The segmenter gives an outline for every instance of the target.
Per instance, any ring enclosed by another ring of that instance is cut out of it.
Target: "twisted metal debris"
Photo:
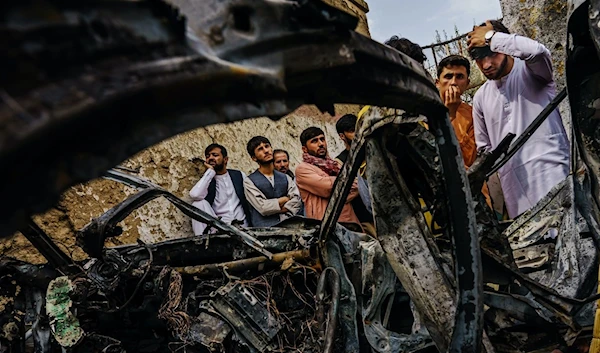
[[[0,177],[2,193],[0,236],[5,237],[19,229],[49,262],[41,267],[6,258],[0,258],[1,345],[12,352],[24,352],[26,342],[39,352],[57,352],[68,346],[74,352],[175,351],[264,351],[423,352],[428,351],[480,352],[483,342],[487,351],[509,352],[570,347],[590,338],[596,287],[598,223],[598,134],[595,102],[600,99],[596,46],[598,34],[593,22],[597,1],[572,3],[569,26],[573,40],[567,61],[569,97],[574,115],[574,173],[531,210],[508,226],[499,223],[481,200],[480,185],[499,159],[510,150],[511,135],[499,150],[481,157],[467,179],[454,133],[436,88],[423,69],[401,53],[355,33],[356,18],[316,0],[209,0],[192,4],[201,15],[189,29],[179,10],[161,1],[49,2],[30,4],[9,0],[0,5],[5,16],[1,18],[4,73],[0,85],[0,164],[9,167]],[[362,122],[322,222],[295,217],[269,229],[242,230],[214,219],[150,182],[108,169],[140,150],[176,134],[202,126],[260,116],[281,117],[305,103],[333,113],[336,102],[375,105]],[[69,186],[104,175],[139,190],[136,194],[95,219],[78,232],[78,242],[90,257],[82,262],[73,261],[29,217],[48,209]],[[194,237],[158,243],[105,248],[105,239],[121,235],[118,223],[134,210],[155,197],[164,197],[189,217],[210,224],[218,233],[210,238]],[[336,222],[361,162],[367,162],[366,177],[373,201],[377,239],[349,230]],[[61,330],[51,329],[56,311],[46,312],[56,297],[45,290],[60,277],[74,284],[59,304],[72,303],[72,329],[77,321],[86,336],[64,342]],[[419,198],[441,233],[434,235],[426,223]],[[558,231],[557,240],[548,242],[542,236],[549,228]]]

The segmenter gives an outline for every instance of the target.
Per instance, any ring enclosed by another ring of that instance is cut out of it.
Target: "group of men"
[[[549,50],[541,44],[531,39],[510,33],[500,21],[487,21],[468,34],[468,50],[471,57],[488,80],[475,94],[472,107],[460,99],[470,85],[471,64],[467,58],[457,55],[448,56],[439,62],[436,83],[442,101],[447,108],[463,155],[465,167],[469,169],[480,152],[494,150],[508,133],[521,134],[554,97],[556,89]],[[261,135],[253,138],[246,144],[249,155],[258,165],[258,169],[247,177],[240,171],[227,169],[227,150],[219,144],[208,145],[205,152],[207,172],[190,192],[195,206],[229,223],[237,222],[244,226],[268,227],[294,215],[303,215],[310,218],[322,219],[336,178],[347,157],[357,124],[357,117],[348,113],[337,121],[336,129],[347,149],[334,159],[329,156],[325,134],[319,127],[309,127],[301,133],[302,162],[296,167],[295,176],[289,168],[289,155],[286,151],[273,149],[269,140]],[[532,207],[569,173],[570,156],[568,139],[559,114],[556,109],[517,153],[498,171],[508,217],[514,218]],[[366,231],[373,218],[367,188],[360,188],[360,177],[353,184],[339,221],[361,225]],[[423,64],[426,59],[420,47],[408,40],[394,36],[385,43]],[[206,225],[193,221],[194,232],[198,235],[204,232]]]
[[[499,21],[493,20],[475,27],[467,36],[468,53],[488,80],[477,90],[471,106],[461,100],[461,96],[469,88],[470,64],[467,58],[454,54],[441,60],[437,68],[438,77],[435,82],[443,102],[447,108],[462,152],[466,168],[470,167],[479,153],[493,151],[509,132],[520,136],[556,95],[550,51],[542,44],[526,37],[513,34]],[[498,172],[508,218],[514,218],[536,205],[552,188],[568,176],[570,168],[570,155],[569,142],[559,112],[555,109],[524,145]],[[425,58],[419,46],[407,40],[394,37],[386,43],[395,47],[422,64]]]
[[[330,198],[335,180],[340,171],[340,163],[329,156],[326,139],[323,130],[317,127],[309,127],[300,134],[303,161],[297,166],[295,175],[289,168],[289,155],[287,151],[273,148],[267,137],[255,136],[247,142],[247,153],[259,166],[253,173],[247,176],[241,171],[227,168],[229,159],[226,147],[218,144],[211,144],[205,150],[205,162],[206,172],[190,191],[194,206],[211,215],[229,224],[238,224],[245,227],[271,227],[282,221],[295,215],[318,219],[322,218]],[[352,207],[348,204],[343,211],[339,222],[348,222],[359,223]],[[192,226],[195,234],[200,235],[205,233],[207,225],[194,219]],[[350,199],[357,197],[357,190],[354,186]],[[349,149],[351,140],[345,141]]]

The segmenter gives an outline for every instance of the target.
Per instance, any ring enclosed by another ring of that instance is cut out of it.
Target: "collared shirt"
[[[217,175],[213,168],[209,168],[202,177],[190,191],[190,197],[196,202],[204,200],[208,193],[208,189],[209,185],[214,178],[216,182],[216,195],[212,207],[217,217],[221,217],[222,221],[231,224],[233,220],[244,221],[243,225],[247,227],[247,222],[242,204],[236,193],[232,180],[228,172],[222,175]],[[246,175],[242,172],[245,181]]]
[[[488,81],[479,89],[474,98],[473,114],[477,149],[494,150],[509,132],[520,136],[543,109],[554,98],[556,89],[552,74],[552,65],[548,49],[538,42],[521,36],[496,33],[492,40],[491,51],[507,54],[514,57],[514,65],[510,73],[499,80]],[[570,156],[568,139],[559,112],[555,110],[525,144],[499,171],[499,175],[509,216],[514,218],[532,207],[549,192],[551,188],[566,178],[569,173],[569,164]]]
[[[277,198],[271,199],[267,199],[265,195],[260,191],[250,178],[245,178],[244,183],[244,190],[247,202],[263,216],[269,216],[279,213],[280,222],[295,215],[302,209],[302,202],[298,188],[296,184],[289,175],[286,175],[288,187],[286,196],[291,199],[283,206],[289,211],[285,213],[281,213],[280,214],[281,209]],[[274,187],[274,176],[265,176]]]
[[[332,193],[336,177],[328,175],[318,167],[305,162],[301,162],[296,169],[296,180],[305,208],[305,214],[307,218],[312,218],[322,220]],[[351,201],[358,196],[358,188],[356,180],[355,180],[350,190],[346,203],[343,208],[340,216],[337,222],[346,222],[360,224],[360,223],[351,205]]]

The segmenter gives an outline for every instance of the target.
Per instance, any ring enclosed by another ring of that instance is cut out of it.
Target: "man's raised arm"
[[[492,38],[490,45],[490,49],[494,52],[502,53],[508,55],[524,60],[531,73],[545,83],[550,83],[553,79],[553,71],[550,51],[542,44],[532,39],[514,34],[509,34],[496,32]]]
[[[204,174],[200,180],[196,183],[189,193],[190,197],[195,201],[200,201],[205,199],[208,193],[208,188],[211,182],[216,174],[215,170],[212,168],[207,168]]]

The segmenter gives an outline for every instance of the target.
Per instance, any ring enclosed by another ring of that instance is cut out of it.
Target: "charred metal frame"
[[[488,178],[494,174],[522,147],[541,125],[554,110],[558,108],[559,104],[567,97],[567,93],[566,89],[562,89],[555,97],[540,113],[517,139],[511,147],[506,153],[488,172],[486,176]],[[502,144],[503,140],[499,145],[499,149]]]
[[[2,176],[0,182],[10,207],[0,206],[0,212],[6,220],[1,226],[0,234],[9,235],[23,220],[23,216],[48,208],[66,187],[99,176],[101,172],[146,147],[176,134],[196,127],[255,116],[279,117],[304,104],[315,104],[322,109],[332,112],[334,103],[373,104],[404,109],[427,116],[438,141],[444,172],[448,174],[446,190],[451,194],[449,208],[459,262],[459,314],[467,309],[468,315],[457,315],[453,344],[447,343],[454,351],[478,351],[480,346],[482,309],[480,256],[470,196],[455,137],[436,89],[422,67],[402,54],[354,32],[357,19],[319,1],[211,1],[194,4],[203,16],[194,20],[186,34],[182,32],[182,19],[176,11],[164,6],[157,11],[155,2],[128,4],[99,3],[102,11],[88,12],[82,4],[56,5],[56,11],[80,13],[87,32],[68,22],[63,24],[72,36],[68,40],[85,44],[98,58],[109,49],[117,52],[124,63],[117,68],[105,69],[102,61],[76,55],[70,61],[72,68],[83,62],[87,65],[64,79],[58,74],[65,63],[55,57],[61,53],[43,51],[32,53],[17,40],[23,33],[34,29],[9,21],[4,26],[16,48],[13,66],[28,57],[27,63],[40,69],[40,73],[55,71],[46,82],[35,82],[33,87],[6,86],[0,118],[8,128],[1,132],[0,163],[7,165],[17,162],[20,156],[29,155],[29,168],[15,168]],[[136,47],[147,46],[159,60],[132,54],[124,49],[135,38],[145,38]],[[141,9],[150,14],[146,26],[126,21],[125,15]],[[330,207],[322,229],[331,230],[339,210]],[[96,135],[77,138],[78,126],[83,120]],[[101,242],[88,237],[87,245],[97,256]],[[2,4],[17,14],[22,8],[18,2]],[[124,205],[109,218],[117,221],[128,209]],[[139,197],[148,199],[163,193],[148,191]],[[111,230],[115,225],[108,221],[99,225],[102,230]],[[144,30],[150,25],[157,36],[149,38]],[[32,128],[22,121],[44,121]],[[111,128],[111,122],[125,123],[117,130]],[[49,25],[41,19],[35,30]],[[100,27],[108,36],[94,35]],[[352,175],[344,170],[342,181]],[[169,115],[168,125],[161,119]],[[130,35],[113,36],[116,32]]]
[[[281,117],[303,104],[314,104],[331,112],[334,103],[373,103],[383,106],[423,109],[443,109],[425,72],[407,57],[353,31],[357,21],[354,17],[318,1],[212,1],[193,4],[205,16],[197,18],[186,35],[168,25],[183,21],[173,9],[155,10],[155,1],[133,3],[102,1],[96,4],[102,11],[87,11],[84,3],[67,3],[54,6],[58,13],[77,13],[89,28],[65,21],[64,45],[84,42],[96,60],[80,56],[80,52],[46,50],[30,53],[20,38],[30,30],[40,34],[39,41],[55,33],[45,28],[56,26],[41,19],[33,29],[14,21],[2,24],[13,47],[14,57],[7,58],[9,66],[29,65],[36,68],[35,75],[47,78],[41,82],[23,77],[16,81],[5,80],[2,86],[6,94],[0,107],[0,121],[5,128],[0,133],[0,164],[21,166],[0,175],[5,201],[0,207],[1,221],[0,234],[7,236],[27,221],[26,216],[46,210],[68,186],[100,176],[106,170],[144,148],[179,133],[202,126],[260,116]],[[234,26],[238,9],[250,23],[252,36]],[[25,5],[13,1],[3,4],[8,12],[18,14]],[[143,23],[130,22],[129,18],[134,10],[146,16]],[[99,28],[122,35],[88,37]],[[121,61],[117,67],[102,59],[109,55]],[[80,123],[95,133],[81,136]],[[26,154],[28,158],[27,166],[18,162]],[[161,34],[148,39],[146,32]]]
[[[578,152],[577,159],[573,158],[574,170],[578,171],[575,186],[576,201],[583,215],[590,227],[595,240],[600,238],[600,227],[597,220],[589,215],[599,214],[600,198],[600,185],[598,179],[600,171],[600,156],[598,112],[598,99],[600,99],[600,61],[599,57],[600,43],[600,32],[598,26],[598,12],[600,8],[600,2],[596,0],[570,0],[569,5],[569,16],[567,25],[568,37],[566,71],[567,75],[567,87],[572,114],[574,131],[573,140]]]
[[[59,248],[45,232],[32,220],[30,220],[26,227],[22,228],[21,233],[30,241],[33,246],[41,252],[42,256],[48,260],[48,262],[53,268],[62,272],[67,271],[70,266],[73,265],[73,260]]]
[[[423,299],[415,304],[426,318],[426,326],[438,348],[443,351],[449,349],[453,352],[479,351],[483,329],[482,272],[479,242],[473,221],[475,217],[470,192],[462,163],[457,140],[444,110],[437,111],[443,118],[435,118],[436,110],[422,110],[422,115],[429,117],[430,130],[435,134],[445,178],[445,191],[448,195],[451,224],[450,233],[453,237],[458,281],[459,300],[455,308],[453,291],[443,273],[442,267],[435,263],[436,249],[429,243],[433,237],[426,235],[409,234],[419,229],[423,232],[428,233],[424,220],[420,224],[402,225],[406,221],[420,214],[420,207],[414,204],[401,179],[399,171],[390,161],[394,157],[375,144],[385,144],[385,138],[371,136],[402,122],[404,113],[391,109],[373,108],[376,113],[366,117],[354,140],[348,159],[339,175],[321,227],[320,238],[324,242],[332,232],[364,155],[366,146],[367,178],[372,191],[376,224],[379,238],[397,275],[414,300]],[[412,261],[424,272],[420,280],[408,277],[401,262]],[[396,195],[401,201],[397,203],[384,195]],[[423,242],[419,248],[413,241],[421,237]],[[430,256],[422,256],[422,251],[432,251]],[[431,91],[431,97],[437,97],[437,92]],[[455,312],[457,316],[452,319],[448,316]],[[398,242],[411,242],[400,246]],[[410,252],[415,255],[411,261]]]
[[[575,331],[578,327],[571,314],[598,296],[581,299],[565,297],[520,273],[512,263],[489,247],[500,234],[479,240],[471,192],[454,132],[437,91],[422,67],[402,54],[354,32],[356,18],[316,0],[208,0],[188,5],[197,12],[188,29],[178,11],[162,1],[99,1],[92,4],[71,2],[48,2],[60,21],[51,22],[43,16],[24,23],[19,16],[29,5],[11,0],[0,5],[6,14],[0,26],[12,55],[0,59],[6,69],[0,82],[0,164],[20,166],[0,175],[0,185],[5,201],[1,206],[0,238],[20,228],[57,271],[70,267],[71,261],[29,217],[50,207],[67,187],[99,176],[111,167],[143,149],[176,134],[202,126],[260,116],[281,117],[303,104],[314,104],[322,110],[332,112],[334,103],[373,104],[379,106],[365,119],[339,177],[318,234],[318,244],[324,264],[341,270],[332,291],[342,293],[336,303],[345,352],[358,352],[357,293],[344,269],[337,220],[362,160],[375,167],[367,170],[380,242],[393,271],[411,295],[435,343],[440,351],[480,352],[483,333],[483,302],[498,309],[513,307],[514,315],[563,324]],[[387,146],[395,127],[426,118],[440,158],[448,223],[446,233],[452,238],[455,273],[446,268],[420,211]],[[248,233],[214,219],[164,190],[114,170],[106,176],[143,190],[88,225],[78,236],[85,250],[97,259],[106,258],[104,240],[119,233],[117,223],[136,208],[157,197],[163,196],[186,214],[236,238],[265,257],[249,259],[252,266],[276,256],[266,249],[267,245]],[[579,150],[589,168],[591,180],[579,179],[574,191],[596,241],[600,234],[596,218],[599,202],[597,137],[588,109],[600,98],[577,86],[572,77],[592,77],[596,85],[597,72],[577,72],[578,57],[572,54],[567,70],[576,70],[569,80],[569,94],[583,137],[576,136]],[[520,283],[519,293],[506,297],[498,293],[483,293],[483,265],[492,266],[504,283]],[[476,186],[498,157],[507,151],[511,136],[504,145],[481,162],[479,172],[468,176]],[[32,280],[46,281],[48,277],[36,278],[22,263],[2,262],[0,268],[9,268]],[[600,9],[598,0],[574,4],[572,13]],[[591,43],[600,48],[596,25],[591,27]],[[397,199],[390,203],[383,190],[394,190]],[[586,41],[573,44],[592,50]],[[592,189],[594,203],[584,200]],[[434,284],[436,293],[428,292],[426,286]],[[153,258],[152,247],[144,247]]]
[[[334,267],[329,267],[324,269],[319,280],[316,293],[317,313],[317,319],[319,323],[323,342],[323,353],[332,353],[338,317],[340,294],[340,277]],[[330,308],[326,316],[324,309],[326,292],[325,291],[326,281],[331,297]]]
[[[122,172],[113,170],[106,173],[106,178],[111,179],[142,190],[95,219],[78,233],[78,238],[84,250],[93,257],[101,257],[105,242],[107,237],[120,235],[121,231],[117,224],[128,216],[131,212],[158,197],[164,197],[176,207],[190,218],[207,223],[209,227],[214,228],[224,233],[239,237],[243,243],[270,259],[274,255],[267,250],[264,245],[246,232],[213,217],[175,196],[171,193],[157,186]]]

